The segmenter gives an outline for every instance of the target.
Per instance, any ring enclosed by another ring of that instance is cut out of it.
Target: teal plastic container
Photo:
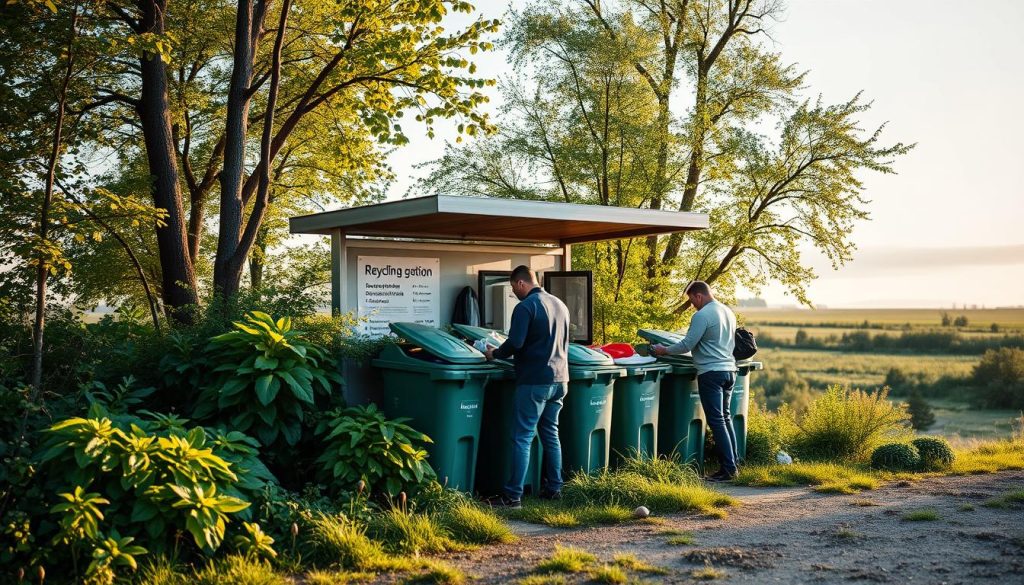
[[[650,459],[658,456],[660,397],[662,377],[672,371],[672,365],[661,363],[653,363],[648,365],[624,366],[626,374],[615,381],[613,397],[611,446],[612,465],[619,465],[627,458],[635,456]]]
[[[453,336],[434,328],[412,323],[391,323],[391,329],[410,343],[388,345],[371,364],[381,370],[384,386],[383,410],[390,418],[407,417],[411,426],[430,437],[434,442],[426,446],[430,463],[442,484],[466,492],[473,490],[485,397],[484,390],[488,382],[503,375],[502,370],[487,363],[483,354]]]

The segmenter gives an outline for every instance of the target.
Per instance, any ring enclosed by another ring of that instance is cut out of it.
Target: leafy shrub
[[[375,406],[371,405],[340,409],[328,412],[317,428],[317,434],[323,435],[324,453],[317,459],[321,480],[330,485],[353,486],[362,479],[372,492],[394,497],[401,491],[414,493],[437,478],[427,461],[427,453],[419,445],[432,442],[430,438],[405,424],[406,419],[388,420]]]
[[[791,415],[789,410],[785,409],[780,413],[767,412],[752,401],[749,407],[746,446],[746,452],[744,462],[748,464],[771,464],[776,462],[776,454],[781,450],[788,448],[794,429]]]
[[[882,445],[875,449],[871,457],[871,464],[874,468],[892,471],[911,471],[917,469],[921,463],[921,458],[915,446],[902,443],[891,443]]]
[[[985,406],[991,408],[1024,408],[1024,349],[1005,347],[985,352],[979,364],[975,367],[972,375],[974,383],[979,389],[979,400]]]
[[[925,470],[936,471],[946,469],[952,466],[955,459],[955,455],[950,445],[945,439],[938,437],[920,437],[913,440],[912,443],[917,450],[920,456],[920,467]]]
[[[98,404],[91,407],[89,418],[72,418],[57,423],[49,429],[40,458],[43,473],[50,480],[52,491],[65,501],[52,509],[60,515],[60,538],[70,542],[84,539],[94,547],[102,544],[109,537],[129,536],[159,553],[173,549],[176,531],[189,533],[198,548],[211,553],[219,547],[225,536],[227,522],[234,518],[251,520],[248,497],[274,479],[257,459],[257,442],[241,433],[182,427],[182,420],[167,416],[155,416],[149,420],[131,417],[113,422]]]
[[[909,417],[903,408],[889,401],[887,388],[874,393],[833,386],[812,403],[807,412],[796,420],[797,430],[793,438],[791,448],[799,456],[806,459],[858,462],[867,460],[878,445],[907,435],[906,423]]]
[[[295,445],[301,437],[301,425],[305,415],[304,408],[314,405],[314,395],[318,391],[326,395],[331,394],[331,381],[341,384],[341,377],[331,368],[324,367],[328,357],[323,349],[304,340],[302,332],[291,329],[291,319],[287,317],[276,320],[266,313],[254,311],[245,315],[245,322],[235,322],[233,331],[212,338],[206,349],[212,368],[212,378],[204,388],[192,413],[198,419],[218,418],[236,430],[253,433],[265,447],[273,445],[281,440],[288,445]]]

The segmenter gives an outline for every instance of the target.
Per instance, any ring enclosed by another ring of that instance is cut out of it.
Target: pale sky
[[[853,236],[859,247],[853,262],[836,272],[815,253],[806,257],[821,277],[809,287],[813,302],[835,307],[929,307],[968,303],[989,306],[1024,305],[1024,146],[1024,115],[1020,112],[1024,97],[1024,1],[1004,0],[953,1],[949,0],[789,0],[784,21],[772,25],[773,49],[808,72],[806,94],[813,98],[819,93],[830,103],[847,100],[860,89],[875,105],[862,119],[866,129],[888,121],[884,142],[916,142],[919,146],[896,162],[897,175],[863,174],[872,220],[858,224]],[[413,135],[411,144],[394,152],[390,161],[399,178],[391,193],[399,199],[413,179],[424,174],[412,166],[440,157],[450,130],[434,140]],[[482,73],[498,77],[511,71],[500,52],[479,60]],[[502,1],[476,0],[483,16],[502,17],[508,4]],[[779,286],[770,286],[760,295],[773,304],[794,303]]]

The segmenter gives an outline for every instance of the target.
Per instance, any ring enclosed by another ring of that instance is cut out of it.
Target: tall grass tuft
[[[194,579],[188,581],[197,585],[291,585],[291,580],[274,570],[268,562],[248,556],[231,555],[219,560],[210,562],[204,568],[197,572]]]
[[[362,571],[387,570],[404,568],[401,559],[390,559],[380,544],[372,541],[367,537],[365,528],[345,518],[321,513],[313,517],[310,527],[309,543],[311,547],[311,561],[334,565],[343,569]]]
[[[510,527],[499,517],[489,510],[485,510],[474,504],[467,501],[455,505],[439,515],[439,521],[453,539],[459,542],[473,544],[513,543],[517,538]]]
[[[536,571],[543,573],[579,573],[589,569],[594,564],[598,561],[594,555],[574,547],[564,547],[560,545],[556,545],[554,554],[550,557],[540,562],[536,567]]]
[[[658,481],[636,471],[618,471],[605,471],[595,475],[578,474],[563,486],[563,501],[571,507],[581,508],[598,505],[614,505],[632,508],[642,505],[648,507],[652,513],[701,512],[719,512],[721,507],[733,505],[735,501],[728,496],[696,483],[680,484]]]
[[[426,514],[414,514],[399,508],[394,508],[374,516],[369,523],[369,532],[373,539],[383,544],[386,550],[394,553],[411,554],[434,554],[456,549],[460,547],[449,537],[448,531],[433,516]]]
[[[874,449],[883,443],[908,438],[910,432],[907,424],[910,419],[904,407],[895,405],[888,400],[888,389],[882,389],[877,392],[866,392],[833,385],[810,405],[806,413],[796,421],[798,429],[792,441],[792,449],[799,456],[806,459],[846,462],[866,462]]]
[[[850,494],[865,490],[876,489],[880,484],[880,479],[854,466],[826,463],[795,463],[791,465],[750,466],[742,468],[734,483],[740,485],[767,487],[816,486],[814,490],[825,493],[837,493]]]

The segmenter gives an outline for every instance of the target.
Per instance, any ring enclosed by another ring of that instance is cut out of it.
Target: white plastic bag
[[[779,451],[776,456],[777,462],[782,465],[792,465],[793,461],[792,457],[784,451]]]

